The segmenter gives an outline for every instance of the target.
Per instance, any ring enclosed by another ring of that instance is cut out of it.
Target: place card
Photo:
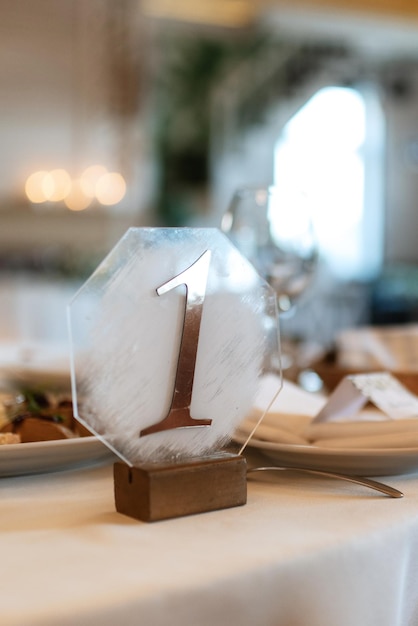
[[[243,504],[243,491],[246,481],[243,458],[223,451],[240,423],[251,411],[263,379],[273,369],[278,373],[276,395],[280,388],[280,358],[276,295],[250,264],[218,229],[168,228],[131,228],[76,294],[69,306],[72,388],[75,417],[106,444],[122,461],[115,465],[116,496],[123,491],[124,513],[137,492],[145,492],[144,500],[150,501],[150,483],[154,484],[152,495],[165,505],[172,490],[172,476],[175,471],[178,498],[183,489],[191,489],[195,496],[185,493],[180,509],[163,505],[164,513],[149,510],[148,504],[135,505],[133,516],[142,519],[156,519],[194,512],[194,506],[199,499],[198,511],[235,505],[237,484],[233,489],[235,496],[225,502],[214,496],[222,492],[218,481],[224,481],[230,467],[230,480],[241,481],[241,495],[236,504]],[[192,488],[189,483],[192,475],[196,478]],[[273,398],[266,398],[266,407]]]
[[[358,419],[358,412],[369,402],[373,403],[384,415],[388,419],[418,418],[418,398],[407,389],[393,376],[387,372],[375,372],[366,374],[350,375],[345,377],[330,396],[326,404],[315,417],[313,423],[353,419]]]

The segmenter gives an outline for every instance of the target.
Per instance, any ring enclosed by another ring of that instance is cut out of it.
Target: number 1
[[[186,288],[186,299],[182,333],[171,405],[167,416],[159,422],[141,430],[140,436],[171,429],[198,426],[210,426],[212,419],[193,419],[190,413],[190,409],[201,321],[202,314],[211,257],[211,250],[206,250],[191,266],[156,289],[159,297],[183,284]]]

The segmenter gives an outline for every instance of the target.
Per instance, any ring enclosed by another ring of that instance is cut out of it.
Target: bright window
[[[329,266],[336,277],[343,279],[360,279],[373,277],[380,268],[382,249],[382,223],[383,219],[382,198],[383,129],[382,118],[375,99],[354,89],[339,87],[328,87],[320,90],[310,99],[286,125],[276,145],[275,160],[275,184],[289,201],[298,194],[311,209],[321,256]]]

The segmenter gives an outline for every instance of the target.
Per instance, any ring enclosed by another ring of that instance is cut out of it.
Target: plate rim
[[[88,436],[65,439],[1,445],[0,448],[7,448],[4,452],[0,452],[0,479],[12,477],[46,474],[67,470],[74,470],[111,462],[116,459],[114,453],[98,438],[94,436]]]
[[[353,475],[382,476],[396,476],[408,474],[418,471],[418,448],[414,447],[406,448],[377,448],[373,449],[367,448],[328,448],[299,444],[284,444],[259,440],[252,438],[247,445],[250,449],[257,451],[277,464],[296,469],[305,467],[315,470],[329,471]],[[236,443],[245,444],[244,437],[234,436]]]
[[[407,456],[407,454],[403,455],[402,453],[417,454],[417,467],[418,465],[418,447],[368,448],[353,448],[327,447],[315,446],[307,444],[289,444],[274,442],[270,442],[253,437],[248,442],[248,446],[260,449],[266,449],[281,452],[290,452],[296,450],[302,453],[306,452],[313,455],[320,454],[326,456],[333,456],[336,454],[343,456],[357,456],[361,457],[365,455],[378,457],[385,456]],[[247,438],[234,435],[234,440],[238,443],[243,445]]]

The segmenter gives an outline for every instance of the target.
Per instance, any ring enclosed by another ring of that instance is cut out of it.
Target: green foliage
[[[214,38],[164,32],[164,38],[159,42],[160,54],[159,72],[156,80],[154,110],[156,122],[155,129],[155,140],[160,170],[160,179],[158,209],[160,220],[166,225],[181,225],[189,220],[194,211],[190,197],[192,190],[206,185],[209,173],[208,166],[211,117],[211,105],[214,91],[226,73],[244,58],[252,54],[263,42],[261,37],[246,33],[238,37]]]

